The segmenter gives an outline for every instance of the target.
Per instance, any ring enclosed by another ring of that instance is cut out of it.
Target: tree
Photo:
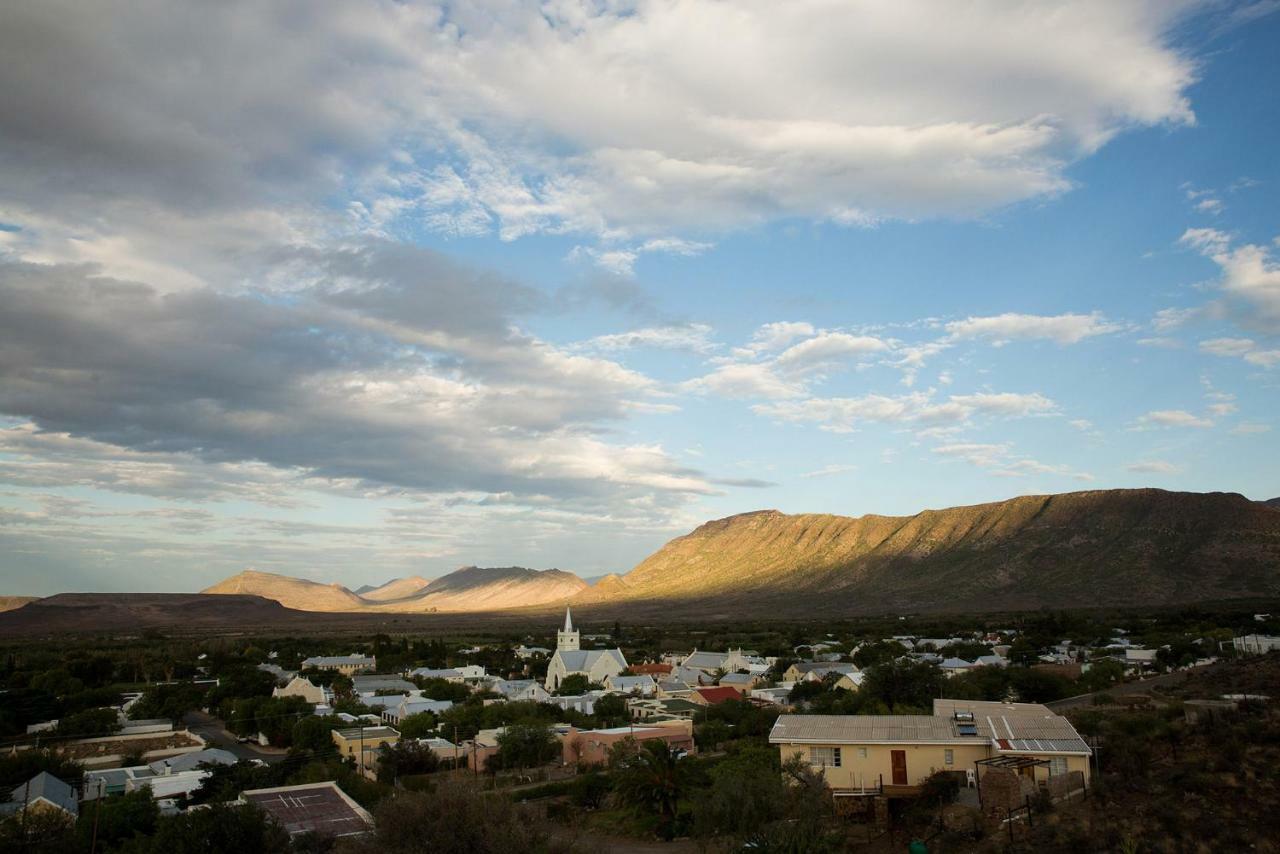
[[[617,694],[606,694],[598,699],[594,704],[593,715],[598,718],[602,727],[616,726],[624,724],[630,719],[625,698]]]
[[[499,748],[496,757],[497,767],[508,768],[524,768],[545,764],[560,753],[559,744],[551,729],[545,725],[531,724],[518,724],[507,727],[497,738]]]
[[[410,740],[398,742],[383,749],[379,757],[377,775],[379,782],[387,784],[394,784],[398,777],[404,775],[423,774],[435,772],[440,767],[440,761],[431,748],[416,741]]]
[[[694,805],[694,832],[700,836],[718,836],[730,834],[736,837],[748,836],[782,817],[786,798],[777,752],[767,748],[748,748],[727,759],[710,771],[711,784],[697,793]]]
[[[188,683],[155,686],[146,690],[141,698],[130,708],[130,718],[135,719],[165,718],[175,722],[180,721],[190,711],[200,707],[206,696],[205,688]]]
[[[669,831],[675,819],[678,801],[681,796],[685,774],[683,765],[679,757],[666,741],[654,739],[646,742],[635,756],[622,762],[615,774],[614,792],[616,797],[624,804],[657,812],[662,817],[664,827]]]
[[[79,737],[97,737],[109,735],[118,731],[122,728],[117,711],[109,708],[87,710],[63,717],[58,721],[57,732],[58,736]]]
[[[434,854],[507,854],[518,851],[533,854],[548,854],[553,850],[547,832],[531,811],[516,805],[509,798],[488,796],[467,782],[441,782],[434,792],[406,792],[381,804],[375,811],[375,832],[371,838],[352,844],[349,850],[357,854],[418,854],[425,851]]]
[[[110,850],[135,836],[150,836],[155,830],[159,817],[159,809],[148,787],[144,787],[117,797],[102,797],[82,805],[77,824],[76,833],[81,849],[88,851],[96,837],[98,850]]]
[[[176,815],[163,817],[158,821],[154,835],[147,837],[136,837],[123,845],[119,850],[128,854],[207,854],[211,852],[254,852],[258,854],[291,854],[289,834],[255,805],[212,804],[208,809],[191,810]]]
[[[906,707],[923,709],[931,708],[933,699],[941,697],[945,678],[939,668],[932,663],[907,660],[895,660],[881,663],[867,670],[860,692],[866,699],[879,699],[895,713],[903,713]]]
[[[425,738],[434,735],[437,729],[437,720],[436,715],[430,712],[422,712],[407,716],[401,719],[398,726],[402,738],[407,739]]]
[[[574,673],[567,676],[561,681],[558,688],[555,693],[561,696],[574,696],[584,694],[589,688],[590,684],[588,678],[585,674]]]

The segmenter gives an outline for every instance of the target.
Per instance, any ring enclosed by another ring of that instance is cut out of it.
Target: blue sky
[[[0,94],[0,591],[194,590],[247,567],[355,585],[471,564],[561,567],[588,576],[628,569],[663,542],[708,519],[770,506],[790,512],[903,514],[1024,494],[1139,486],[1280,496],[1280,217],[1276,202],[1280,19],[1275,2],[976,3],[941,14],[920,4],[643,2],[477,3],[233,5],[186,15],[137,3],[72,15],[55,3],[0,12],[0,71],[17,83]]]

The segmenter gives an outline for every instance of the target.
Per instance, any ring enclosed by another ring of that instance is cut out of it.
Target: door
[[[906,758],[906,754],[904,750],[891,750],[892,781],[893,785],[908,785],[908,780]]]

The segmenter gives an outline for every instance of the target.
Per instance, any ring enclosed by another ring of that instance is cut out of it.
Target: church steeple
[[[557,632],[557,650],[566,651],[575,651],[580,649],[580,633],[573,628],[570,609],[567,605],[564,626],[562,629]]]

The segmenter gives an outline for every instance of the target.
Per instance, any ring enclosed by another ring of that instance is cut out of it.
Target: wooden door
[[[903,750],[891,750],[892,780],[893,785],[908,785],[908,780],[906,758],[906,752]]]

